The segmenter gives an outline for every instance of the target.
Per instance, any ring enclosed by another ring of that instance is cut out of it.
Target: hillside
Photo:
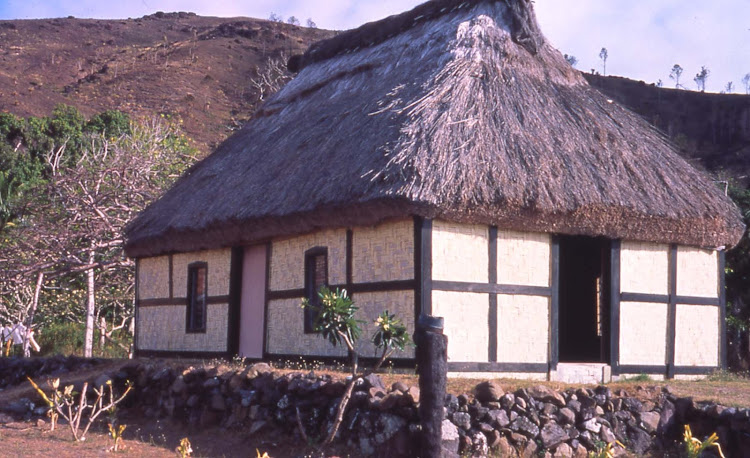
[[[203,17],[190,13],[157,13],[143,18],[122,20],[99,20],[68,18],[54,19],[0,21],[0,109],[21,116],[46,116],[59,103],[75,106],[87,116],[111,108],[138,115],[160,114],[178,116],[183,120],[186,132],[203,152],[207,152],[250,116],[260,96],[250,84],[270,58],[302,52],[313,42],[331,36],[333,32],[256,19]]]
[[[724,173],[747,183],[750,177],[750,96],[737,94],[715,94],[659,87],[621,77],[604,76],[584,74],[589,83],[619,103],[638,113],[669,136],[681,150],[684,156],[702,164],[705,168],[720,175]]]

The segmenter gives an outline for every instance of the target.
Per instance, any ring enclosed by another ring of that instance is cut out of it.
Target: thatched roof
[[[133,221],[127,231],[127,254],[135,256],[235,245],[330,227],[365,225],[413,214],[462,222],[494,224],[502,228],[707,246],[734,245],[745,230],[736,208],[705,175],[690,166],[661,134],[640,118],[593,89],[540,34],[529,0],[439,0],[426,3],[414,11],[363,26],[316,45],[291,64],[301,70],[297,77],[266,103],[254,119],[179,180],[174,187]]]

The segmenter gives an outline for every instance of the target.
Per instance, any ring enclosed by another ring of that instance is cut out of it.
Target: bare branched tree
[[[285,53],[281,53],[280,55],[268,58],[265,65],[261,67],[256,67],[256,76],[250,80],[251,86],[257,92],[258,100],[262,101],[270,95],[276,92],[293,77],[288,70],[286,65],[288,58]]]

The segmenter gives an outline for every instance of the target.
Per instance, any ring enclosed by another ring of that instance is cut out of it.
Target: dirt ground
[[[61,423],[54,432],[49,432],[49,421],[15,422],[0,425],[0,457],[53,456],[57,458],[123,455],[145,457],[177,457],[175,449],[182,438],[189,438],[194,452],[193,456],[212,457],[255,457],[266,452],[272,457],[287,457],[316,456],[315,449],[289,437],[271,437],[266,434],[251,436],[241,431],[216,428],[205,430],[192,429],[168,420],[155,420],[136,417],[123,411],[119,420],[127,426],[124,435],[123,449],[117,452],[110,451],[113,443],[103,423],[90,431],[85,441],[75,443],[67,425]],[[697,401],[713,401],[729,406],[750,407],[750,378],[721,372],[701,381],[652,381],[644,379],[608,384],[613,391],[624,390],[628,395],[646,399],[651,398],[666,385],[677,396],[693,397]],[[84,380],[104,371],[112,371],[132,361],[115,360],[90,370],[69,374],[61,379],[63,384]],[[33,399],[37,396],[29,384],[23,384],[0,391],[0,405],[24,397]],[[481,379],[448,379],[448,391],[453,394],[470,393]],[[417,377],[410,374],[385,373],[380,375],[387,386],[397,381],[402,381],[409,385],[419,384]],[[501,385],[507,392],[539,384],[532,381],[500,380]],[[357,452],[339,447],[326,451],[325,456],[357,456]],[[572,387],[559,383],[546,382],[542,384],[558,389]],[[319,371],[315,373],[331,373],[343,376],[341,372]],[[280,372],[295,372],[290,369],[279,369]],[[166,363],[184,365],[185,361]],[[195,360],[194,365],[203,364]]]

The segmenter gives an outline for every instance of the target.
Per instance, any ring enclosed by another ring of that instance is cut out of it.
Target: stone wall
[[[583,457],[605,444],[614,444],[618,457],[625,451],[615,441],[626,446],[628,454],[639,456],[677,456],[684,425],[689,423],[695,436],[703,438],[714,432],[718,433],[725,456],[742,456],[750,447],[750,410],[732,408],[675,397],[668,388],[633,386],[631,393],[602,386],[558,391],[542,385],[508,392],[495,382],[482,382],[470,393],[446,396],[443,429],[444,456],[522,456]],[[122,390],[127,379],[134,383],[134,389],[119,409],[126,415],[130,412],[155,420],[169,418],[194,430],[221,427],[223,431],[257,437],[275,436],[294,443],[305,444],[297,419],[297,408],[306,435],[311,438],[320,437],[332,424],[337,404],[345,389],[344,381],[312,373],[278,373],[264,363],[243,367],[223,365],[190,367],[156,361],[142,362],[135,361],[109,374],[93,374],[89,382],[101,383],[111,378],[117,390]],[[358,378],[336,441],[359,456],[417,457],[420,431],[418,410],[421,394],[419,388],[400,381],[387,387],[377,375]],[[34,359],[4,358],[0,360],[0,388],[6,388],[4,377],[13,377],[11,384],[24,383],[26,374],[39,381],[47,374],[90,369],[95,360]],[[0,406],[0,412],[27,419],[45,417],[46,409],[43,400],[35,398],[19,399]]]

